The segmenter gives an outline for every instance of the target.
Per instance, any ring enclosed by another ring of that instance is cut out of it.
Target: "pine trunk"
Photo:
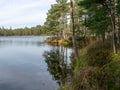
[[[110,16],[112,27],[112,40],[113,50],[115,54],[117,53],[116,48],[116,34],[115,30],[116,32],[115,28],[116,30],[115,19],[115,1],[111,2],[112,4],[110,12],[110,14],[111,18]]]
[[[71,25],[72,35],[72,39],[74,52],[76,59],[77,61],[78,59],[78,53],[76,45],[75,36],[75,30],[74,23],[73,10],[73,2],[74,1],[70,0],[70,9],[71,21]]]

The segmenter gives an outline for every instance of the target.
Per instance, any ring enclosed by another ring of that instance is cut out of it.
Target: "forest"
[[[15,28],[17,29],[7,28],[1,27],[0,30],[0,36],[34,36],[41,35],[43,31],[42,30],[42,26],[41,25],[37,25],[37,26],[29,28],[28,27],[22,28]]]
[[[56,3],[52,5],[50,9],[48,10],[47,15],[46,22],[42,25],[38,25],[34,27],[30,28],[24,27],[26,28],[10,29],[5,29],[4,27],[0,28],[0,36],[28,36],[35,35],[39,36],[42,35],[53,36],[46,39],[45,42],[52,45],[70,47],[73,49],[73,53],[71,56],[71,61],[72,75],[69,81],[65,77],[64,83],[60,86],[59,90],[120,90],[120,0],[56,0]],[[50,54],[49,56],[52,58],[57,58]],[[43,55],[48,59],[47,54]],[[50,65],[50,61],[45,61],[48,62]],[[60,72],[56,70],[59,74]],[[51,71],[53,74],[55,73]],[[50,51],[53,53],[55,52]]]

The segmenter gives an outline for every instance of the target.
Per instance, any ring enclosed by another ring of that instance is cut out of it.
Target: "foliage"
[[[119,77],[120,79],[120,59],[119,54],[113,55],[110,54],[111,49],[109,45],[111,44],[107,43],[103,45],[101,42],[97,42],[95,43],[90,45],[86,48],[81,50],[79,54],[80,54],[80,56],[79,60],[75,65],[75,69],[74,76],[73,76],[71,84],[65,84],[64,88],[62,90],[94,90],[119,90],[120,86]],[[102,56],[96,55],[96,53],[101,53]],[[96,52],[95,50],[96,48]]]
[[[70,47],[72,46],[72,41],[71,37],[66,37],[65,39],[62,37],[50,37],[46,39],[45,42],[52,45],[64,46],[67,47],[65,46]]]
[[[38,35],[44,34],[42,28],[42,26],[40,25],[35,26],[37,27],[26,28],[28,27],[23,28],[11,29],[12,28],[8,29],[4,28],[5,27],[0,28],[0,36],[25,36]]]
[[[110,48],[110,44],[109,43],[101,44],[101,42],[96,42],[98,43],[95,43],[91,46],[93,47],[88,47],[87,50],[87,55],[86,53],[87,61],[88,65],[93,66],[98,66],[99,67],[104,66],[104,65],[109,63],[112,59],[112,55],[111,51],[112,51]]]
[[[50,10],[48,11],[46,20],[45,24],[46,28],[44,29],[53,35],[60,35],[58,36],[62,35],[62,33],[64,30],[64,24],[67,24],[67,20],[66,16],[68,11],[68,5],[67,0],[56,0],[57,3],[52,5]]]

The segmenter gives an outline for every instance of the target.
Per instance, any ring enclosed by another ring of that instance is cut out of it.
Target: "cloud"
[[[0,17],[0,27],[3,26],[7,27],[7,28],[9,27],[18,28],[26,26],[35,26],[36,24],[40,24],[42,25],[45,21],[47,11],[50,9],[51,4],[54,4],[55,2],[55,0],[0,0],[0,12],[1,10]]]

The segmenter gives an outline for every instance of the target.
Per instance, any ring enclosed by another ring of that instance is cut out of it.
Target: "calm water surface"
[[[46,44],[43,42],[45,38],[46,37],[31,36],[27,36],[29,37],[0,37],[0,90],[57,90],[58,86],[59,86],[53,75],[49,72],[47,63],[45,62],[45,58],[43,54],[47,51],[49,51],[48,52],[52,50],[57,47],[50,46]],[[71,53],[71,51],[69,48],[67,53]],[[70,54],[67,56],[68,59]],[[69,59],[68,60],[69,63]]]

